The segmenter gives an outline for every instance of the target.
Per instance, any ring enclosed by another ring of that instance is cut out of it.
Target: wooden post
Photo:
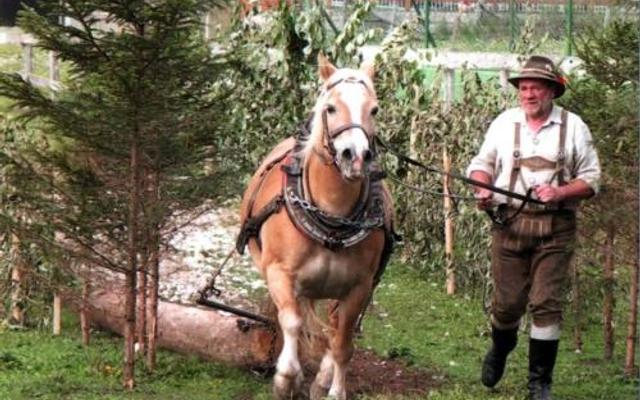
[[[443,181],[444,205],[445,231],[445,251],[446,273],[446,285],[447,295],[453,295],[456,291],[456,281],[454,263],[454,256],[453,252],[454,248],[454,222],[452,216],[452,210],[453,210],[449,187],[450,183],[450,177],[444,174]],[[451,162],[447,152],[446,148],[443,148],[443,169],[445,173],[451,173]]]
[[[33,72],[33,47],[31,43],[23,42],[21,44],[23,52],[23,78],[28,80],[31,76]]]
[[[452,216],[452,205],[449,188],[450,182],[448,175],[444,175],[443,180],[444,206],[445,232],[445,255],[446,285],[447,295],[455,295],[456,287],[455,270],[453,248],[454,250],[454,222]],[[455,70],[447,67],[444,71],[445,75],[444,102],[445,111],[450,111],[454,98],[454,90]],[[451,162],[446,147],[443,147],[443,170],[448,174],[451,170]]]
[[[12,263],[11,282],[11,323],[19,325],[23,325],[24,321],[24,313],[22,304],[23,296],[22,288],[23,286],[23,273],[22,256],[20,246],[20,242],[17,236],[12,235],[12,242],[11,249],[12,255],[11,259]]]
[[[454,88],[455,82],[455,70],[451,68],[445,68],[444,71],[445,76],[444,85],[444,94],[445,110],[449,110],[454,99],[455,87]]]
[[[409,11],[411,7],[411,0],[404,0],[404,6],[405,10]]]
[[[53,299],[53,321],[52,325],[53,331],[53,335],[60,335],[61,331],[61,314],[62,302],[60,294],[56,292]]]
[[[82,343],[85,347],[89,346],[90,342],[90,330],[89,307],[89,298],[90,286],[89,282],[86,278],[83,284],[81,303],[80,310],[80,321],[82,336]]]
[[[578,263],[573,259],[571,266],[572,275],[571,273],[572,299],[572,308],[575,321],[573,329],[573,338],[574,348],[577,353],[581,353],[583,349],[582,330],[582,299],[580,289],[580,276]]]
[[[501,68],[499,72],[499,77],[500,85],[504,92],[507,93],[509,88],[509,84],[508,79],[510,75],[510,72],[508,68]]]
[[[60,77],[59,64],[56,52],[53,51],[49,51],[48,60],[48,64],[49,76],[50,86],[60,81]]]

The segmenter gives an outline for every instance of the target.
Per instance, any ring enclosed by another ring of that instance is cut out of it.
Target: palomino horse
[[[278,320],[283,336],[283,347],[277,361],[273,392],[277,398],[291,398],[299,392],[303,376],[298,353],[298,346],[305,314],[314,312],[313,300],[330,299],[326,347],[317,374],[311,388],[311,399],[327,396],[346,399],[346,367],[353,354],[354,327],[380,277],[392,248],[392,205],[389,193],[381,182],[382,174],[377,167],[374,143],[374,117],[378,108],[372,80],[373,68],[337,69],[323,56],[319,56],[319,75],[323,83],[312,117],[297,139],[290,138],[280,143],[265,160],[252,179],[244,195],[241,207],[242,230],[237,245],[239,252],[248,244],[251,255],[267,282],[268,290],[278,311]]]

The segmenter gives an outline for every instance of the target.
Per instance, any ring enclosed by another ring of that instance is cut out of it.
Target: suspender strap
[[[559,137],[559,141],[557,158],[556,163],[556,168],[558,180],[558,186],[561,186],[565,184],[564,174],[565,158],[565,147],[567,127],[568,114],[566,110],[562,110],[561,117],[561,123]]]
[[[515,125],[514,142],[512,162],[512,166],[510,178],[509,189],[510,192],[514,192],[517,178],[520,172],[521,155],[520,150],[520,137],[521,125],[518,121]],[[510,196],[507,200],[507,204],[511,206],[513,200]]]

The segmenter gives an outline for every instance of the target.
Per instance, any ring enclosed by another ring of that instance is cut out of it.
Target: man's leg
[[[503,229],[494,229],[492,241],[492,271],[494,286],[491,323],[492,327],[492,345],[486,354],[482,363],[481,382],[488,387],[492,387],[496,385],[503,375],[508,354],[516,347],[519,323],[521,317],[525,312],[528,299],[530,259],[526,251],[512,244],[521,241],[514,241],[507,228]]]
[[[569,267],[575,241],[575,218],[570,215],[553,216],[553,231],[552,238],[542,242],[533,258],[532,275],[532,285],[530,295],[529,310],[533,319],[531,330],[529,348],[529,380],[528,387],[531,400],[550,400],[552,377],[557,355],[560,336],[560,323],[562,319],[562,309],[566,288]]]

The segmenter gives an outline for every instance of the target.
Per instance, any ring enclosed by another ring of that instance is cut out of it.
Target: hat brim
[[[552,84],[554,88],[554,98],[559,98],[564,94],[566,89],[564,84],[561,83],[556,80],[540,74],[532,73],[525,73],[518,76],[507,79],[515,88],[519,88],[519,81],[522,79],[533,79],[542,80]]]

